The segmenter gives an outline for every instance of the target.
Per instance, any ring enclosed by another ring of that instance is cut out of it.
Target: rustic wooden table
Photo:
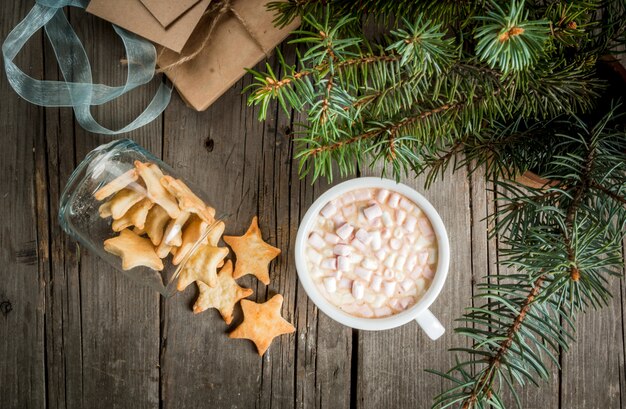
[[[185,177],[209,188],[217,207],[232,213],[227,224],[228,234],[242,234],[255,213],[269,242],[284,250],[271,269],[272,283],[266,288],[248,276],[241,281],[255,290],[252,299],[263,301],[276,292],[285,295],[284,316],[298,328],[295,334],[277,339],[263,358],[259,358],[250,342],[230,339],[225,335],[229,329],[214,310],[194,316],[190,309],[197,291],[190,289],[167,300],[123,277],[62,233],[57,221],[58,197],[70,173],[87,152],[111,138],[85,133],[75,122],[70,109],[43,109],[24,102],[12,91],[3,75],[0,81],[0,146],[0,261],[0,409],[45,408],[376,408],[426,408],[442,387],[441,379],[423,372],[427,368],[446,370],[455,358],[446,349],[468,343],[451,331],[455,321],[470,304],[475,285],[486,275],[497,273],[497,242],[488,239],[484,219],[494,204],[483,178],[469,175],[462,168],[424,193],[440,211],[451,238],[452,260],[448,282],[432,309],[449,330],[438,342],[429,341],[416,324],[378,333],[354,331],[337,324],[316,309],[298,283],[292,254],[299,220],[312,201],[329,186],[298,177],[291,131],[294,120],[273,106],[271,118],[266,123],[256,121],[256,110],[248,107],[240,91],[251,79],[247,75],[205,112],[192,112],[176,95],[160,119],[128,135],[177,169]],[[539,390],[530,385],[523,394],[524,408],[626,408],[624,283],[612,280],[614,298],[608,308],[579,316],[577,342],[560,360],[562,369],[554,368],[553,379]],[[95,80],[119,85],[126,75],[119,61],[124,52],[109,25],[73,10],[69,14],[94,64]],[[120,125],[139,112],[151,99],[153,84],[93,111],[109,126]],[[18,63],[38,78],[57,79],[59,75],[51,50],[40,33],[19,56]],[[31,1],[5,1],[0,4],[0,33],[3,38],[31,7]],[[404,182],[422,191],[422,179],[406,178]]]

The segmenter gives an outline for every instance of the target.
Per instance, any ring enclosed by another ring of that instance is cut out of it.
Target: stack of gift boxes
[[[158,63],[188,105],[198,111],[206,109],[245,74],[245,69],[253,66],[264,58],[298,25],[297,21],[281,29],[274,27],[272,13],[267,11],[265,5],[268,0],[218,0],[151,0],[92,0],[86,10],[91,13],[153,42],[157,47]],[[181,64],[173,64],[188,56],[194,56]]]

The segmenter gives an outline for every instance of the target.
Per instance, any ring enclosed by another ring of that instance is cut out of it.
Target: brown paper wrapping
[[[299,25],[299,20],[282,29],[273,26],[273,13],[267,11],[265,5],[268,0],[234,0],[231,5],[245,23],[245,25],[231,12],[226,12],[217,23],[205,48],[194,59],[176,67],[166,70],[165,73],[172,82],[185,102],[197,111],[205,110],[246,73],[245,68],[252,67],[263,59]],[[165,67],[177,61],[183,56],[193,53],[203,43],[210,25],[202,21],[191,36],[181,54],[179,54],[165,48],[159,48],[158,66]]]

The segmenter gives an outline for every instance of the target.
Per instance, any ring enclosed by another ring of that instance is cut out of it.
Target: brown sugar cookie
[[[187,261],[181,271],[178,280],[177,289],[182,292],[187,286],[195,281],[200,281],[211,287],[217,286],[217,266],[225,258],[228,253],[228,249],[224,247],[215,247],[208,244],[201,245]]]
[[[144,229],[146,219],[150,209],[154,206],[153,202],[146,198],[144,198],[129,209],[121,218],[112,220],[112,229],[117,232],[118,232],[128,227],[134,226],[139,229]]]
[[[175,198],[161,185],[160,180],[162,173],[158,167],[155,170],[155,167],[139,161],[135,161],[135,166],[139,175],[145,183],[147,191],[147,197],[162,207],[168,214],[172,218],[177,218],[181,213]]]
[[[127,270],[140,266],[145,266],[158,271],[163,270],[164,266],[161,259],[157,255],[152,244],[149,239],[141,237],[129,230],[124,228],[118,236],[108,239],[104,241],[104,249],[108,252],[120,257],[122,262],[122,269]]]
[[[115,219],[119,219],[134,205],[145,198],[145,193],[137,190],[124,188],[118,192],[108,201],[102,204],[99,208],[99,213],[101,218],[112,217]]]
[[[94,194],[95,199],[99,201],[103,200],[124,188],[138,179],[138,175],[136,169],[133,168],[122,174],[101,188],[97,190]]]
[[[168,214],[160,205],[155,205],[149,210],[144,226],[144,230],[155,246],[159,245],[162,240],[166,225],[171,220]]]
[[[263,241],[261,232],[258,225],[258,218],[255,216],[250,227],[244,235],[239,237],[233,236],[224,236],[224,241],[232,248],[236,255],[236,261],[234,275],[236,279],[248,274],[256,276],[260,281],[266,285],[270,283],[269,272],[269,263],[281,253],[281,250],[268,244]]]
[[[259,304],[249,300],[242,300],[241,302],[244,318],[243,322],[233,331],[229,335],[230,338],[248,339],[255,343],[258,351],[259,355],[263,355],[268,348],[274,338],[280,335],[292,333],[295,331],[295,327],[287,321],[282,318],[281,313],[283,298],[279,293],[263,304]]]
[[[170,176],[163,176],[160,180],[165,189],[177,199],[179,207],[181,210],[197,214],[204,221],[209,224],[213,223],[215,214],[215,209],[205,204],[201,199],[197,197],[185,183],[179,179],[176,179]]]
[[[202,282],[197,282],[199,290],[199,295],[194,305],[193,310],[195,314],[202,312],[209,308],[217,308],[227,325],[230,324],[233,318],[233,313],[234,307],[238,301],[251,295],[254,290],[240,287],[232,276],[233,269],[232,263],[229,259],[220,271],[217,277],[217,283],[215,287],[210,287]]]

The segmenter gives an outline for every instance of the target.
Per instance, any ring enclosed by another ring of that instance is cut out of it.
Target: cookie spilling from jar
[[[177,265],[184,260],[198,241],[205,236],[210,226],[214,224],[215,209],[207,205],[191,191],[183,181],[165,175],[156,164],[135,161],[133,168],[119,176],[95,192],[94,197],[100,201],[104,201],[99,208],[99,213],[102,218],[112,217],[111,229],[120,234],[103,242],[105,250],[120,257],[122,262],[122,269],[127,270],[141,266],[145,266],[157,271],[163,270],[164,266],[162,260],[172,254],[172,264]],[[224,249],[214,256],[224,258],[228,250]]]
[[[163,260],[171,256],[171,264],[176,265],[186,261],[178,276],[177,289],[182,292],[189,284],[196,283],[200,292],[192,310],[197,314],[211,308],[217,309],[226,323],[231,324],[235,305],[242,301],[244,321],[230,333],[230,338],[249,338],[257,347],[258,354],[262,356],[276,336],[294,332],[295,328],[281,317],[282,296],[276,295],[266,303],[257,303],[244,299],[254,292],[250,289],[240,287],[235,280],[250,273],[266,285],[270,283],[268,264],[282,252],[263,240],[257,217],[253,218],[250,228],[242,237],[224,236],[224,241],[231,246],[237,257],[235,269],[231,260],[225,260],[229,252],[228,248],[219,246],[225,227],[224,221],[215,221],[215,209],[205,204],[183,181],[164,174],[157,165],[135,161],[134,167],[95,192],[93,197],[103,202],[98,211],[102,218],[112,218],[111,227],[118,235],[104,241],[104,250],[120,257],[123,270],[128,270],[142,266],[161,272],[165,267]]]
[[[437,264],[437,242],[431,223],[422,210],[412,201],[401,194],[384,189],[368,188],[348,192],[326,204],[315,219],[306,245],[306,258],[307,268],[320,292],[334,305],[349,314],[360,317],[371,318],[387,317],[401,312],[415,305],[424,294],[431,284]]]

